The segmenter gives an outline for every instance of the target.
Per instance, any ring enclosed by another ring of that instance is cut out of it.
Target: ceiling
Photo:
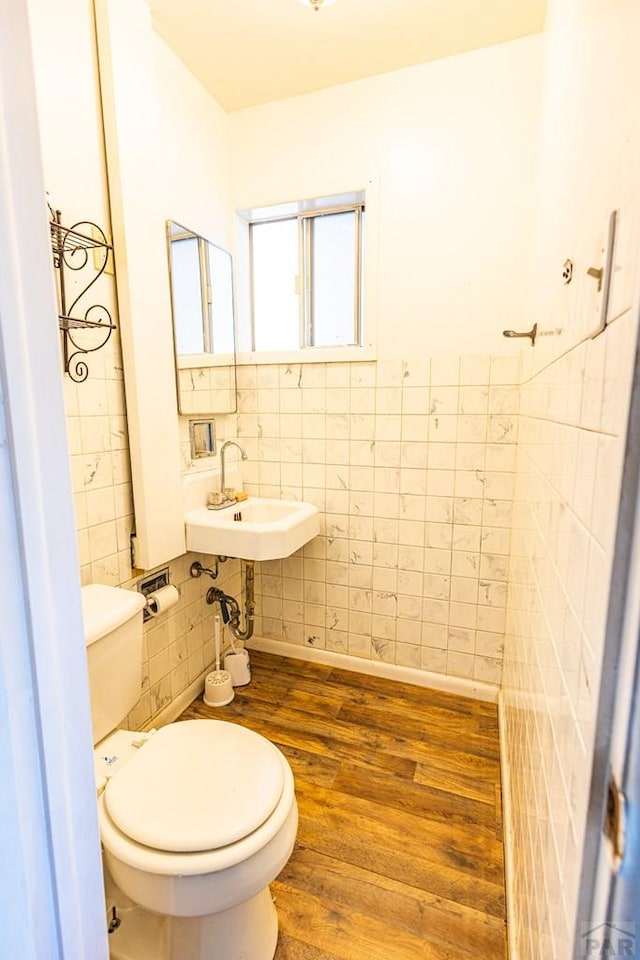
[[[295,0],[148,0],[156,30],[227,112],[292,96],[515,39],[542,31],[546,0],[339,0],[317,12]]]

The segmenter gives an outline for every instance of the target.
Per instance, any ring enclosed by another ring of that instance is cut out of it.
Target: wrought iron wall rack
[[[88,221],[80,221],[69,227],[62,225],[61,212],[50,208],[50,228],[54,267],[56,271],[59,308],[59,324],[61,332],[64,369],[73,381],[80,383],[87,379],[89,368],[83,357],[100,349],[106,345],[115,327],[110,312],[104,305],[95,303],[85,307],[85,297],[106,269],[111,248],[103,230],[95,223]],[[79,330],[91,331],[80,339]],[[75,279],[69,271],[79,276]]]

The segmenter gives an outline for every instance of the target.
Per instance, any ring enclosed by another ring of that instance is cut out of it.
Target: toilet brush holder
[[[243,686],[249,684],[251,680],[251,668],[247,649],[235,649],[226,653],[224,657],[224,669],[230,673],[234,687]]]
[[[221,707],[230,703],[235,696],[232,681],[231,674],[225,670],[217,670],[208,674],[205,679],[204,700],[205,704],[215,707]]]

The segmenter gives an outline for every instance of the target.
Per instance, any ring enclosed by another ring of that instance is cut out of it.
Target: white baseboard
[[[350,655],[254,636],[248,643],[246,647],[273,654],[311,662],[315,662],[351,671],[398,681],[492,703],[497,702],[499,688],[493,685],[464,678],[459,678],[403,666],[365,659]]]
[[[507,760],[507,752],[506,742],[507,738],[504,699],[503,691],[500,691],[498,698],[498,717],[500,744],[501,788],[503,820],[503,846],[507,924],[508,956],[510,960],[518,960],[518,954],[516,942],[516,928],[514,882],[512,811],[512,804],[510,778]]]

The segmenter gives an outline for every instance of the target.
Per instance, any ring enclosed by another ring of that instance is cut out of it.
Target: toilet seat
[[[114,826],[131,841],[154,850],[187,854],[211,851],[233,844],[252,834],[272,815],[283,793],[285,775],[280,752],[265,738],[237,724],[214,720],[192,720],[167,725],[159,730],[108,782],[104,796],[105,809]]]
[[[267,746],[277,762],[282,780],[281,794],[271,814],[255,829],[242,838],[211,849],[187,852],[150,847],[131,838],[113,820],[106,802],[107,793],[113,794],[116,785],[128,766],[137,761],[163,731],[175,727],[180,728],[192,724],[221,724],[225,727],[237,727],[224,721],[196,720],[170,724],[159,731],[115,773],[98,799],[98,805],[101,840],[106,852],[130,867],[152,874],[168,876],[192,876],[225,870],[249,859],[269,844],[294,814],[297,820],[293,774],[286,759],[276,747],[260,735],[253,734],[261,743]],[[250,795],[254,799],[258,792],[256,780],[251,786]],[[192,774],[198,776],[198,768]]]

